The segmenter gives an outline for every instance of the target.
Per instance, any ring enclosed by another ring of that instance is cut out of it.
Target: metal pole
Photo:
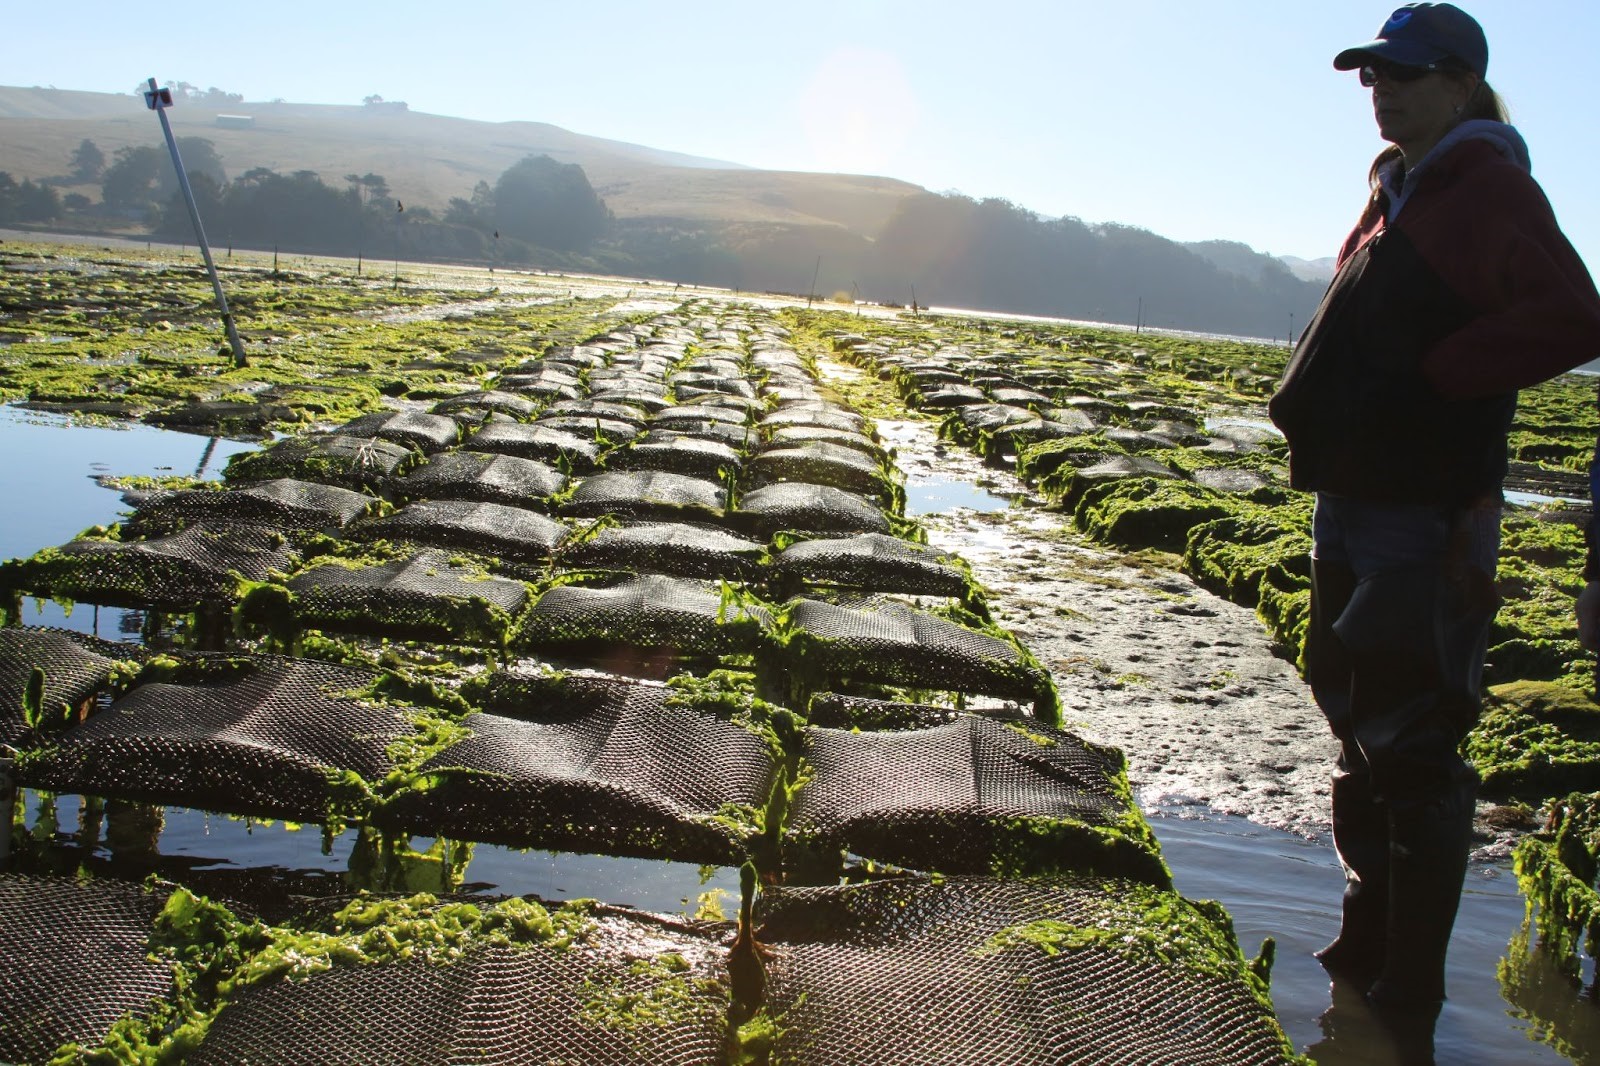
[[[397,209],[395,217],[395,253],[393,287],[398,290],[400,278],[398,266],[400,242],[400,226],[403,213],[403,202],[397,200]]]
[[[235,367],[247,366],[247,358],[223,290],[205,235],[195,199],[165,110],[172,102],[170,90],[158,90],[155,77],[148,78],[149,89],[144,93],[148,109],[155,110],[158,115],[197,239],[221,313],[222,320],[234,357]]]

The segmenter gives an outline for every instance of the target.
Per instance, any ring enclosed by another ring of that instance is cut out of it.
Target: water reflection
[[[103,475],[216,477],[231,455],[258,447],[257,443],[202,436],[132,423],[85,425],[63,416],[0,404],[0,455],[27,459],[0,464],[0,496],[6,516],[0,523],[0,560],[29,556],[43,548],[61,545],[91,526],[113,523],[127,509],[118,491],[104,487],[97,479]],[[71,608],[53,602],[23,599],[21,624],[66,628],[114,640],[142,640],[151,621],[145,612],[84,604]]]
[[[1388,1014],[1374,1009],[1365,999],[1361,990],[1334,981],[1330,989],[1330,1006],[1317,1018],[1323,1038],[1307,1048],[1306,1053],[1320,1066],[1434,1066],[1434,1040],[1438,1013],[1430,1012],[1425,1015]]]
[[[1529,1039],[1552,1049],[1581,1066],[1600,1064],[1600,1005],[1593,980],[1586,987],[1564,972],[1558,963],[1532,940],[1529,921],[1525,921],[1511,940],[1498,971],[1502,993],[1517,1017],[1530,1024]]]
[[[666,913],[692,914],[703,897],[739,898],[736,868],[517,849],[445,839],[391,836],[363,827],[326,829],[120,801],[21,790],[11,830],[12,852],[7,871],[72,877],[84,872],[136,882],[155,875],[220,899],[245,902],[274,914],[295,895],[330,896],[354,891],[534,895],[552,901],[596,897],[615,904]]]
[[[908,517],[944,512],[959,507],[981,512],[1001,511],[1013,506],[1013,500],[993,493],[976,482],[952,479],[908,480],[905,489],[905,512]]]

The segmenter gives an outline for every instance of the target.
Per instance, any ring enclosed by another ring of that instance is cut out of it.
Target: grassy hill
[[[344,190],[346,175],[378,174],[407,209],[432,208],[408,214],[407,256],[448,261],[542,266],[764,291],[857,295],[868,300],[975,308],[1145,324],[1273,338],[1291,321],[1306,321],[1323,285],[1298,279],[1278,260],[1224,240],[1184,246],[1137,228],[1042,217],[1005,201],[932,193],[915,184],[874,176],[769,171],[585,135],[539,122],[485,122],[427,114],[382,101],[350,106],[242,102],[218,92],[183,96],[168,114],[177,136],[208,139],[230,179],[262,167],[287,180],[304,171],[321,179],[304,185]],[[137,95],[0,87],[0,171],[85,197],[91,206],[78,217],[119,232],[144,232],[143,222],[92,211],[101,188],[68,177],[72,155],[83,140],[92,140],[109,161],[120,147],[163,145],[159,123]],[[586,248],[500,242],[487,226],[443,220],[447,205],[531,155],[577,165],[616,220]],[[288,250],[353,255],[373,248],[370,221],[333,240],[329,223],[282,237]],[[277,248],[280,238],[248,225],[239,231],[246,246]]]
[[[528,155],[546,154],[560,162],[580,164],[617,218],[672,218],[721,222],[840,227],[866,236],[880,230],[902,199],[923,189],[898,180],[865,176],[767,171],[580,134],[537,121],[492,123],[413,112],[394,105],[344,106],[279,103],[215,103],[181,100],[167,112],[176,134],[212,140],[231,177],[258,166],[284,173],[313,170],[329,185],[341,188],[345,174],[379,173],[403,202],[441,211],[451,197],[468,197],[477,181],[494,182],[504,170]],[[6,145],[3,168],[17,180],[64,179],[71,154],[83,139],[93,140],[108,159],[123,146],[162,144],[159,123],[137,96],[0,86],[0,144]],[[255,125],[243,129],[218,126],[217,114],[250,115]],[[98,186],[57,181],[58,189],[99,199]]]

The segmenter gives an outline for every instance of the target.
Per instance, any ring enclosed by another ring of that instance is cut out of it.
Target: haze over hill
[[[355,175],[381,176],[383,192],[404,204],[417,224],[407,255],[483,261],[505,247],[482,232],[447,232],[452,201],[478,197],[518,161],[540,156],[579,166],[613,218],[608,231],[586,250],[531,260],[572,269],[589,268],[744,289],[853,294],[871,300],[970,307],[1263,336],[1284,336],[1288,320],[1305,321],[1321,292],[1321,282],[1298,279],[1281,261],[1232,242],[1212,241],[1186,246],[1133,227],[1044,218],[1005,201],[935,193],[905,181],[873,176],[770,171],[577,133],[540,122],[485,122],[427,114],[373,96],[362,106],[245,102],[219,90],[192,90],[167,112],[177,137],[209,140],[227,180],[263,170],[339,187]],[[61,195],[98,203],[102,189],[70,171],[69,160],[85,140],[111,160],[120,150],[162,145],[158,124],[138,96],[0,86],[0,165],[14,180],[47,183]]]

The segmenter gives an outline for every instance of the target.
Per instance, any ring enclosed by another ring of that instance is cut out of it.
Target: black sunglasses
[[[1395,83],[1409,83],[1419,80],[1429,74],[1446,69],[1446,64],[1436,62],[1420,66],[1414,66],[1382,61],[1374,61],[1359,68],[1358,74],[1361,85],[1368,88],[1375,86],[1380,77]]]

